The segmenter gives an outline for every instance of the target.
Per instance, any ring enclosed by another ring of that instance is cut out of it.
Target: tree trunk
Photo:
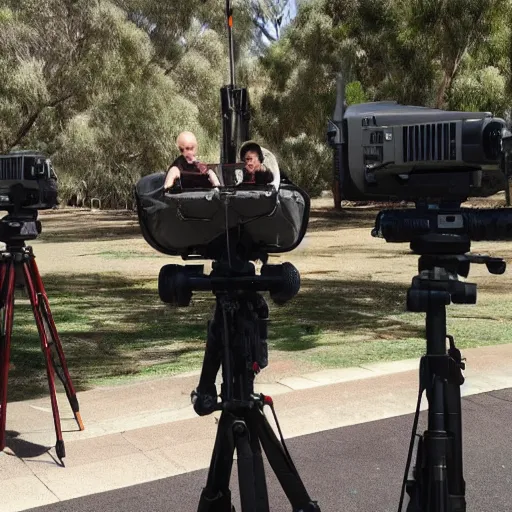
[[[449,87],[451,80],[446,70],[443,73],[443,78],[440,85],[438,89],[436,103],[436,108],[443,109],[445,102],[445,96],[446,92]]]
[[[453,62],[449,63],[449,65],[445,65],[443,72],[443,79],[438,90],[436,104],[436,108],[443,108],[445,104],[445,96],[447,92],[451,90],[452,83],[455,77],[463,57],[467,50],[469,46],[469,41],[464,49],[458,53]]]
[[[339,211],[343,210],[342,209],[341,205],[342,197],[340,189],[340,184],[338,180],[334,179],[332,183],[332,189],[334,204],[334,209]]]

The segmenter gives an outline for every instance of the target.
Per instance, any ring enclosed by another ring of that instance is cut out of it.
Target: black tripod
[[[506,265],[502,259],[465,254],[469,249],[469,240],[460,244],[450,242],[453,254],[446,254],[446,245],[428,238],[410,246],[416,253],[423,254],[419,260],[419,275],[414,277],[407,298],[407,310],[417,312],[426,312],[426,355],[421,358],[419,395],[398,512],[402,511],[405,489],[410,497],[407,512],[466,512],[462,443],[461,404],[460,386],[465,382],[462,371],[465,367],[460,351],[455,347],[454,339],[446,333],[446,308],[451,302],[459,304],[476,304],[476,285],[459,281],[458,276],[467,277],[471,263],[486,264],[488,271],[494,274],[503,274]],[[426,391],[428,402],[428,426],[423,436],[419,436],[416,461],[412,479],[408,480],[408,476],[417,429],[422,392]]]
[[[54,373],[63,384],[69,402],[80,430],[84,429],[79,410],[79,405],[67,366],[61,343],[54,323],[45,289],[31,247],[25,247],[25,240],[35,239],[41,231],[41,226],[34,213],[31,212],[27,215],[8,216],[0,220],[0,240],[6,243],[6,249],[0,252],[0,309],[1,313],[0,338],[0,450],[4,450],[6,443],[5,429],[6,424],[7,390],[14,308],[14,298],[16,283],[23,284],[27,290],[40,338],[42,351],[45,359],[56,437],[56,453],[60,460],[65,457],[65,449],[60,422],[59,412],[56,394]]]
[[[211,276],[200,276],[183,267],[163,268],[160,275],[159,289],[174,289],[174,296],[160,294],[164,301],[187,303],[190,299],[192,290],[212,290],[216,297],[216,308],[213,320],[208,325],[207,345],[199,385],[192,395],[195,410],[200,415],[210,414],[216,410],[222,410],[206,485],[201,495],[197,512],[234,512],[229,487],[235,448],[238,461],[238,475],[242,512],[270,512],[261,446],[270,464],[295,512],[321,511],[319,507],[309,496],[289,454],[282,437],[280,442],[263,413],[264,406],[269,405],[274,413],[272,398],[254,392],[254,377],[267,364],[266,325],[268,318],[268,306],[258,291],[269,290],[275,303],[283,303],[297,293],[300,283],[298,272],[291,264],[275,265],[264,265],[260,276],[255,276],[253,263],[242,263],[237,272],[233,272],[233,264],[215,263]],[[215,378],[221,366],[223,380],[219,403],[215,385]]]

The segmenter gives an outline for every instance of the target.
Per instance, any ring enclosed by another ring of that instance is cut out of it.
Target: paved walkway
[[[397,512],[413,418],[410,414],[320,432],[287,440],[287,445],[309,495],[319,503],[322,512]],[[462,402],[464,461],[464,476],[466,483],[467,512],[510,512],[512,508],[512,446],[510,442],[512,435],[512,388],[463,397]],[[207,480],[207,469],[197,471],[106,492],[94,494],[30,509],[30,512],[138,512],[147,510],[153,512],[197,512],[200,493]],[[270,467],[266,466],[266,478],[271,512],[290,512],[291,506]],[[237,512],[241,512],[238,482],[238,468],[235,460],[230,483],[233,503]],[[427,423],[426,412],[421,413],[418,431],[423,432]]]
[[[48,450],[55,442],[50,404],[48,398],[9,404],[7,411],[7,427],[11,434],[6,451],[0,454],[0,478],[2,490],[2,512],[16,511],[164,478],[208,467],[216,429],[217,414],[202,418],[195,416],[189,402],[189,395],[197,381],[197,373],[183,376],[147,381],[115,387],[100,388],[78,394],[86,430],[79,433],[64,396],[60,398],[62,420],[67,455],[64,469],[56,461],[53,448]],[[418,386],[418,360],[374,364],[363,367],[315,372],[298,377],[274,375],[274,381],[258,384],[258,391],[274,396],[277,411],[284,434],[288,438],[410,413],[414,410]],[[463,354],[467,359],[466,384],[461,388],[464,396],[512,387],[512,344],[464,350]]]

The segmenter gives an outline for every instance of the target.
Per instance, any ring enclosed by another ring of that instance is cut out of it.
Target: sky
[[[293,19],[296,15],[296,9],[297,9],[295,0],[290,0],[290,18]]]
[[[289,11],[288,15],[289,21],[293,20],[295,18],[297,10],[296,0],[290,0],[289,7]]]
[[[286,11],[285,10],[284,17],[282,22],[281,29],[283,29],[290,22],[294,19],[297,13],[297,4],[296,0],[289,0]],[[273,26],[270,22],[267,27],[270,33],[274,32]]]

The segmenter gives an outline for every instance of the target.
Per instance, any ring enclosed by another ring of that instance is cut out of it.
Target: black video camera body
[[[333,117],[329,122],[327,135],[330,144],[334,151],[334,172],[335,186],[339,188],[344,199],[386,201],[390,199],[415,201],[464,201],[469,197],[482,195],[482,177],[484,172],[495,174],[501,178],[502,139],[507,133],[505,121],[486,112],[460,112],[413,106],[404,106],[392,101],[387,101],[359,104],[345,107],[343,79],[339,77],[336,107]]]
[[[50,160],[40,152],[32,151],[15,151],[8,154],[0,155],[0,210],[6,210],[10,212],[17,210],[37,210],[50,209],[57,205],[57,178]]]

